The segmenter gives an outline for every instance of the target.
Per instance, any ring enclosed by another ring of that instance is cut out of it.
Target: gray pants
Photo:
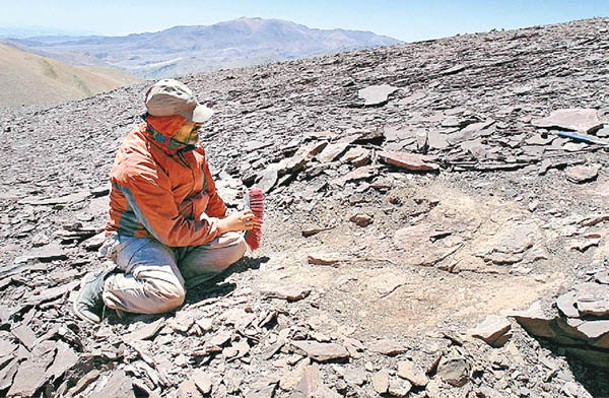
[[[109,308],[122,310],[130,313],[149,314],[157,314],[172,310],[183,304],[187,288],[201,283],[220,273],[242,257],[247,249],[242,233],[230,232],[215,239],[206,245],[185,247],[168,247],[154,239],[117,236],[118,242],[111,256],[123,273],[111,274],[105,281],[103,296],[103,301]]]

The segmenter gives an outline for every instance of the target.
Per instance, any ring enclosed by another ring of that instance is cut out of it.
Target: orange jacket
[[[205,244],[218,236],[217,219],[225,217],[227,207],[218,195],[208,166],[203,148],[191,145],[185,145],[171,139],[172,134],[160,133],[149,124],[143,123],[135,128],[126,138],[118,151],[111,172],[110,217],[106,228],[107,232],[128,236],[154,238],[167,246],[176,247],[192,246]]]

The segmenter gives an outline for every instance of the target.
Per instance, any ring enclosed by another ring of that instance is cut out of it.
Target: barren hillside
[[[609,111],[607,104],[609,19],[595,19],[545,27],[470,35],[266,66],[191,76],[182,79],[218,111],[201,137],[215,172],[221,194],[230,205],[240,206],[247,187],[255,183],[268,193],[263,246],[215,282],[189,290],[185,306],[165,316],[130,316],[123,320],[110,313],[98,328],[81,323],[69,311],[81,276],[102,264],[96,253],[107,212],[108,174],[116,148],[143,111],[143,84],[33,112],[7,111],[0,116],[2,136],[0,246],[0,393],[12,396],[50,395],[145,396],[478,396],[607,396],[608,335],[609,176],[607,154]]]
[[[77,67],[55,60],[24,51],[10,45],[0,43],[0,82],[2,89],[0,96],[0,108],[27,105],[44,105],[48,106],[69,100],[82,98],[141,81],[142,79],[114,69],[101,67]]]

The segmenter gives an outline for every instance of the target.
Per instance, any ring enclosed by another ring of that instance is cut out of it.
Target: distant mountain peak
[[[135,34],[118,37],[93,36],[62,38],[33,38],[14,41],[18,44],[42,54],[76,64],[98,64],[120,68],[147,78],[173,77],[224,68],[247,66],[270,62],[303,58],[353,50],[398,44],[402,41],[368,32],[342,29],[314,29],[294,22],[278,19],[266,19],[258,17],[242,17],[237,19],[206,26],[177,26],[158,32]]]

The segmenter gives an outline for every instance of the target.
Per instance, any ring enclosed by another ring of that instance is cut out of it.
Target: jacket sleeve
[[[205,212],[209,217],[224,218],[226,215],[227,208],[224,202],[217,192],[207,161],[205,161],[204,166],[204,170],[205,185],[207,185],[207,190],[209,197],[209,201]]]
[[[181,247],[206,244],[218,236],[218,217],[206,217],[199,220],[190,220],[181,215],[175,202],[169,181],[169,177],[157,169],[150,169],[140,167],[138,173],[134,173],[126,177],[124,182],[118,185],[125,195],[129,207],[135,214],[138,220],[146,229],[152,235],[163,244],[173,247]]]

